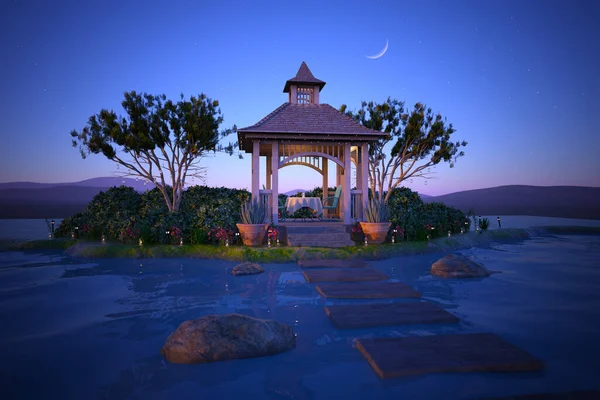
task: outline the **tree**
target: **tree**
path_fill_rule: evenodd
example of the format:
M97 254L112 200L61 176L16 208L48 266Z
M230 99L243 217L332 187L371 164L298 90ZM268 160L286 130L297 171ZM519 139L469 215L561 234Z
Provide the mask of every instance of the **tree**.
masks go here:
M235 131L236 127L219 132L218 127L224 121L217 100L212 100L203 94L186 100L181 94L181 100L175 103L166 99L166 95L139 94L133 91L124 93L125 100L121 103L127 117L117 116L114 111L104 109L89 118L87 125L79 132L74 129L71 133L73 147L78 147L83 158L90 154L101 154L128 170L122 175L139 177L155 184L162 194L170 212L178 210L180 205L186 177L196 177L203 181L205 168L198 165L200 160L210 151L224 151L231 155L235 146L231 143L227 146L219 146L220 139Z
M452 124L448 124L441 114L434 114L431 109L420 103L416 103L413 110L409 113L405 112L404 103L394 99L388 98L384 103L362 102L360 110L356 112L348 111L345 103L339 110L368 128L388 133L389 137L373 143L369 146L369 180L372 193L377 193L380 200L388 200L393 189L399 186L401 182L411 178L421 177L427 179L430 167L434 166L443 161L453 167L458 157L462 157L464 153L460 148L466 146L467 142L452 142L450 138L455 131Z

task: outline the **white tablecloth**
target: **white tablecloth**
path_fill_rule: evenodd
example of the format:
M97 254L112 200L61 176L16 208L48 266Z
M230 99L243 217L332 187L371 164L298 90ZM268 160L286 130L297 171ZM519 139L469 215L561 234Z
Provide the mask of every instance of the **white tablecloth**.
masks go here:
M316 211L318 216L323 211L321 199L317 197L288 197L286 203L286 208L288 213L292 214L296 211L304 207L310 208Z

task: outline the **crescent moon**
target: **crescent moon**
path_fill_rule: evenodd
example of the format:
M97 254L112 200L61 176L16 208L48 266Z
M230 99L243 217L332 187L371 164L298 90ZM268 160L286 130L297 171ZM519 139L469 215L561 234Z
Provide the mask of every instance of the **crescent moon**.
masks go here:
M373 59L377 59L383 56L386 52L388 48L388 43L389 45L387 38L386 40L386 44L382 51L379 53L375 55L371 56L365 56L366 58Z

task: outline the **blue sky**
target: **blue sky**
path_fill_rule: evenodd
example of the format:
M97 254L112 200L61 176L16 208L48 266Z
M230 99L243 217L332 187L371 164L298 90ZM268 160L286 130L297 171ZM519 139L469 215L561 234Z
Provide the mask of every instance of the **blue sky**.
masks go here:
M2 145L0 181L68 182L117 173L115 165L96 154L84 160L71 145L70 130L83 128L89 116L106 107L120 112L124 92L132 90L175 97L203 93L219 100L226 125L248 126L255 123L288 99L282 91L285 81L294 76L304 60L316 77L327 82L320 100L337 108L343 103L356 110L362 100L384 101L389 95L411 106L419 100L442 114L456 127L455 139L470 142L453 170L440 163L431 180L407 182L407 186L430 195L509 184L600 186L600 133L595 119L600 110L600 1L379 1L305 1L301 2L219 1L127 1L52 1L2 1L0 16L3 105L0 109ZM240 159L219 154L201 160L208 169L208 186L250 187L250 156ZM280 191L320 186L321 176L308 168L290 167L280 170ZM376 61L364 57L381 51L388 39L388 52Z

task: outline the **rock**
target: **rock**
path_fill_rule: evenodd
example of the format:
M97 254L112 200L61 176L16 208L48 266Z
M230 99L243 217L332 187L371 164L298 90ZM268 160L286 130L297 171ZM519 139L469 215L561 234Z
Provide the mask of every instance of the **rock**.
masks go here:
M170 334L161 350L161 354L170 362L182 364L193 364L272 355L287 351L295 347L295 335L291 327L276 321L259 319L239 314L226 314L224 315L209 315L193 320L185 321L174 331Z
M255 263L248 262L244 262L235 266L232 271L231 274L236 276L239 275L247 275L263 273L264 269L259 265Z
M443 257L432 264L430 272L434 275L446 278L465 278L486 277L490 275L490 272L482 265L477 263L466 257L458 255L451 254Z

